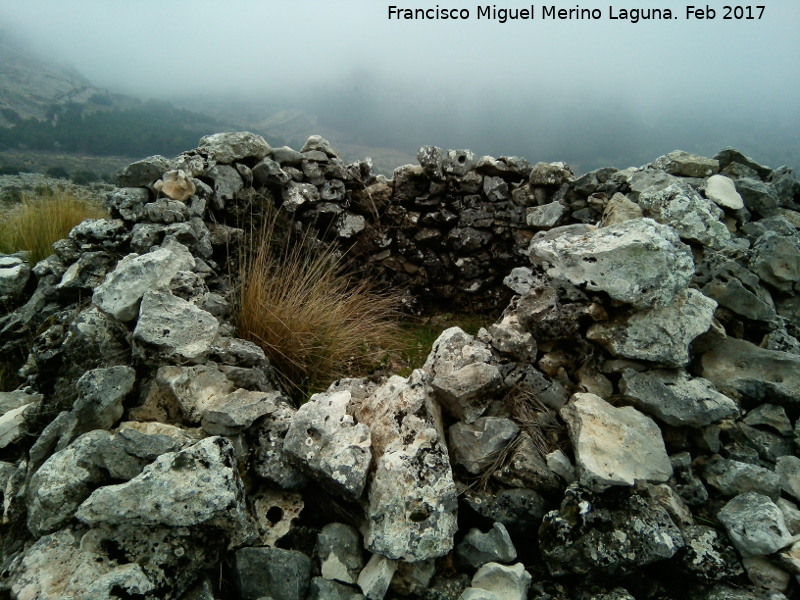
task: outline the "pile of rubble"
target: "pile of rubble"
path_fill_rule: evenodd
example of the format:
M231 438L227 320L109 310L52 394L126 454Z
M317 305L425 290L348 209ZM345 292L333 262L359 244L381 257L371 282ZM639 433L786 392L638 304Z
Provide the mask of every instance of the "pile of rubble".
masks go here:
M110 218L81 223L38 265L28 265L24 255L0 256L0 361L24 359L19 390L0 393L0 595L16 599L341 599L506 600L663 598L777 600L797 593L800 570L800 184L790 169L769 170L730 148L711 160L675 151L640 169L601 169L577 178L565 166L422 147L419 166L400 167L391 180L371 174L368 162L345 166L325 140L313 136L300 151L271 147L258 135L239 133L205 137L198 148L171 160L155 156L127 167L107 201ZM262 350L238 337L231 321L229 251L243 235L239 225L267 203L339 240L367 270L428 300L507 305L495 323L473 336L455 327L442 332L423 367L405 378L339 380L298 408L286 399Z

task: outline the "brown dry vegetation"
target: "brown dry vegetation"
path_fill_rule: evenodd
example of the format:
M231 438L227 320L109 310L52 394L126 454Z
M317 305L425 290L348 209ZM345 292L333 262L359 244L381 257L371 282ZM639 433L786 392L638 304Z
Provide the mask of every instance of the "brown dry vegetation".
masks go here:
M68 192L58 191L36 197L30 196L23 196L22 202L3 210L0 216L0 253L12 253L22 250L30 251L30 264L35 264L52 253L52 243L66 237L72 228L87 218L101 218L108 215L98 203L78 198Z
M237 297L236 323L239 336L254 342L264 350L290 393L302 402L307 394L322 390L339 377L365 374L379 367L398 338L396 321L399 298L393 294L375 292L367 281L354 281L344 273L341 258L329 247L321 247L313 235L300 233L285 235L286 227L279 230L274 217L247 243L239 264L240 282Z

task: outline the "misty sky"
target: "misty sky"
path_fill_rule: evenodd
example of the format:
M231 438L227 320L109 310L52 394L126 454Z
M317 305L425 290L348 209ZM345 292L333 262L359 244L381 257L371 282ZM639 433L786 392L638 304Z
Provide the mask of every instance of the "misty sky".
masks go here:
M469 21L388 21L385 0L68 0L0 0L1 24L31 41L39 51L73 65L97 85L146 97L170 98L179 96L235 93L247 97L301 94L314 96L317 108L326 94L331 94L331 111L338 100L366 115L360 126L391 137L416 116L436 138L480 146L479 135L490 141L493 131L507 129L510 145L516 128L502 121L512 115L519 124L530 118L544 133L548 123L558 123L573 145L581 143L581 126L591 127L606 118L617 129L628 117L638 122L636 136L658 136L671 126L737 141L729 130L750 123L754 132L775 125L779 131L800 131L800 4L797 0L760 0L767 7L761 21L722 21L722 2L701 2L717 8L717 19L692 22L683 19L688 2L672 0L591 0L557 4L562 7L602 8L603 18L598 21L545 22L538 20L501 23L474 20L477 3L454 0L400 2L400 7L470 8L474 18ZM672 8L680 19L664 22L642 21L637 24L606 19L609 8ZM496 7L530 7L530 2L496 0Z

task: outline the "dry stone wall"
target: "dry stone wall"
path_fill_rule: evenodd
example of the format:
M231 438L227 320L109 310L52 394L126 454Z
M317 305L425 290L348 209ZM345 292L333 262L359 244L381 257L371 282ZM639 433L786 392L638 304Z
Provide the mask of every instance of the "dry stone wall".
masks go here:
M0 599L99 600L125 598L198 600L259 599L581 600L592 599L784 600L798 595L800 572L800 183L789 169L770 169L729 148L711 159L674 151L639 169L601 169L577 178L566 166L423 147L417 165L398 168L391 179L372 175L368 161L346 166L323 138L312 137L300 151L272 147L259 136L244 132L204 137L199 147L173 159L152 157L128 166L107 200L111 218L83 222L35 266L22 254L0 257L0 361L21 364L19 389L0 393ZM296 408L283 393L261 348L238 338L231 320L230 250L273 202L291 219L318 226L322 237L343 244L363 270L426 300L497 308L497 320L473 336L456 327L441 332L423 366L408 377L342 379Z

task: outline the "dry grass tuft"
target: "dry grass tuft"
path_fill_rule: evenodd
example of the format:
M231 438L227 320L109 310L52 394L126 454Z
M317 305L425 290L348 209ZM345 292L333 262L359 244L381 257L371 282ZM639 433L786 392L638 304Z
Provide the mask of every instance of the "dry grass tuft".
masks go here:
M52 243L66 237L73 227L88 218L102 218L108 216L104 209L97 203L78 198L68 192L61 191L47 194L37 197L23 196L22 202L5 210L0 215L0 253L12 253L22 250L30 251L30 264L35 264L52 253Z
M240 258L236 322L239 336L257 344L265 351L289 392L302 402L307 394L323 390L334 380L343 376L364 375L378 366L396 342L398 332L396 322L399 297L388 293L375 293L366 281L353 281L343 273L342 260L331 247L323 246L310 233L293 233L290 225L280 226L274 215L263 228L250 240Z
M517 385L507 394L512 418L532 439L536 447L543 456L557 449L564 449L568 447L568 439L565 426L560 421L555 411L541 402L530 388L524 385Z

